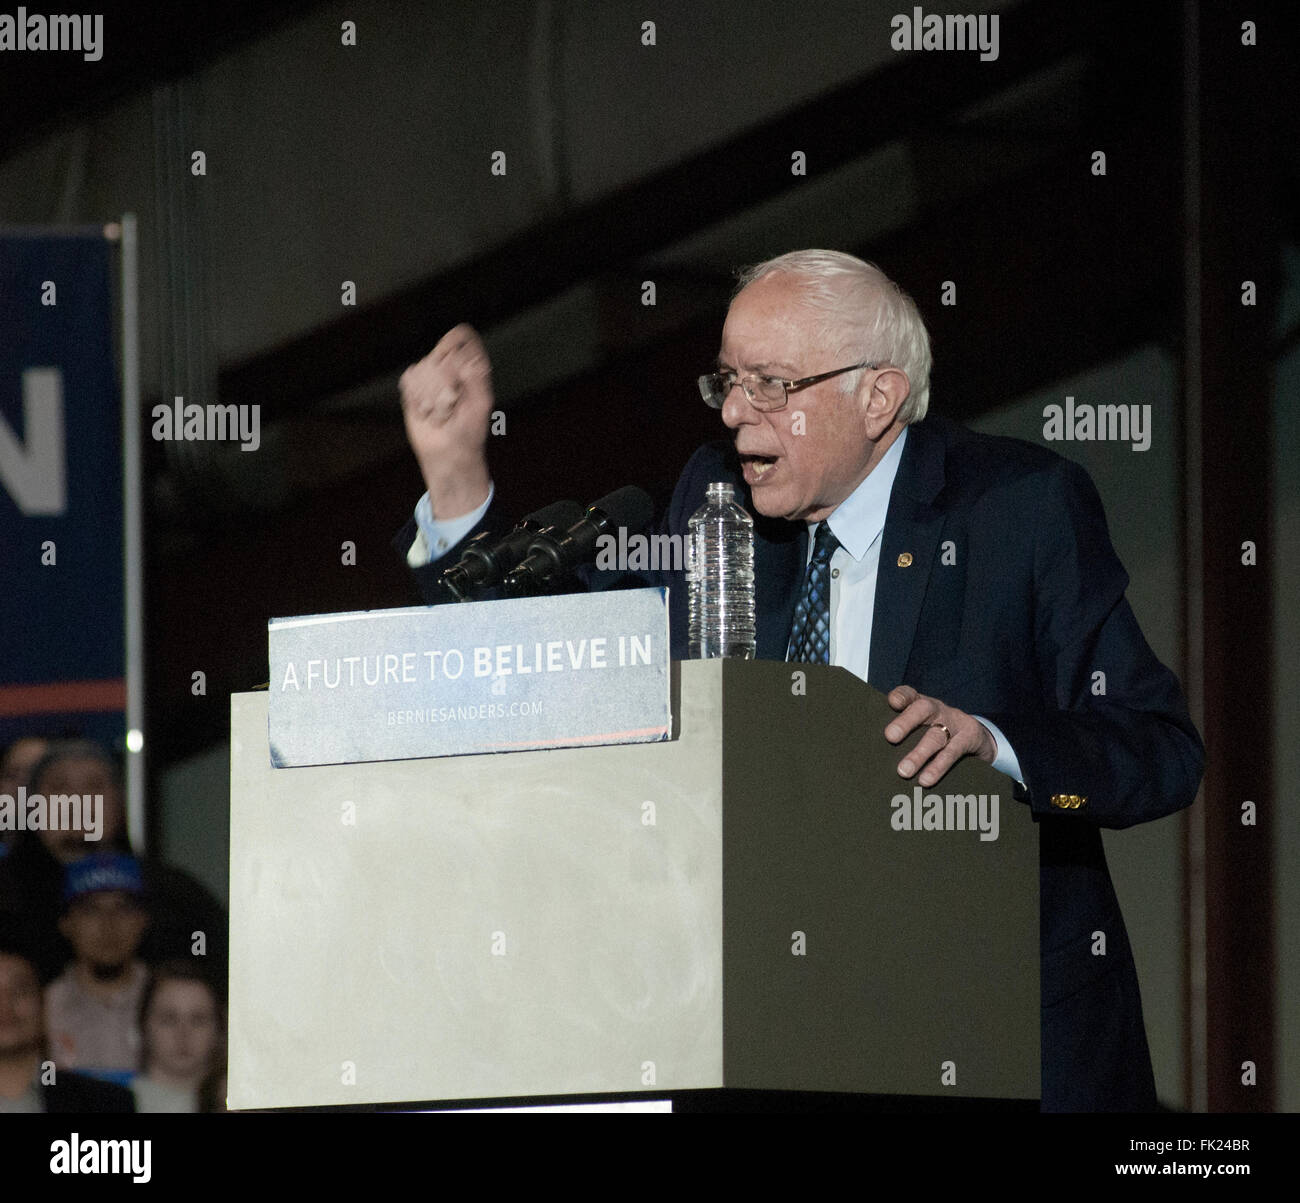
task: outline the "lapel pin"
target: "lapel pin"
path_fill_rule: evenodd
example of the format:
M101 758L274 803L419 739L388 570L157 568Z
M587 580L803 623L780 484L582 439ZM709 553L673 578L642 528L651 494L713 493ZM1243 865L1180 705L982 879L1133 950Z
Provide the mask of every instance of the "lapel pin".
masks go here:
M913 555L909 552L903 552L898 556L897 565L904 568L910 566L913 561Z

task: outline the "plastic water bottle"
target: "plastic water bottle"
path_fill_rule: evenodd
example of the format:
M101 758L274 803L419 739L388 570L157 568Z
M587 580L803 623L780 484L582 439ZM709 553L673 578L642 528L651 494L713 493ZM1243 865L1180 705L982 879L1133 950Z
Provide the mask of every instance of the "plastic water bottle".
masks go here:
M687 547L688 616L688 656L693 659L725 657L751 659L755 657L756 637L753 564L753 521L745 508L736 501L731 483L709 483L705 504L689 519Z

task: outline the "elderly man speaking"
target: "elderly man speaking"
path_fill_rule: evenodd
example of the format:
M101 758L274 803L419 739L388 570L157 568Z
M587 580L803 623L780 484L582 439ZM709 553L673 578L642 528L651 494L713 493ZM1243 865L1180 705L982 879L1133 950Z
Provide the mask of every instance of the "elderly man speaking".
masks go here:
M717 364L698 381L704 401L718 409L733 439L699 449L680 476L665 524L681 534L711 481L731 481L755 517L757 656L842 665L886 694L896 714L880 735L895 744L921 726L926 734L898 763L899 775L931 787L963 756L977 756L1009 776L1039 826L1043 1110L1152 1110L1156 1101L1134 962L1104 855L1101 832L1168 815L1194 801L1204 752L1176 678L1153 655L1124 596L1128 578L1112 547L1098 495L1084 470L1042 446L976 434L938 415L928 415L930 340L914 303L876 267L843 253L810 249L786 254L745 271L724 323ZM396 541L430 603L448 600L439 578L467 537L505 524L495 510L484 451L492 402L489 360L473 329L455 327L400 380L407 433L429 490ZM686 656L685 590L679 573L645 573L647 584L669 584L673 655ZM1091 955L1096 931L1106 932L1108 955ZM1090 689L1096 672L1105 672L1105 694Z

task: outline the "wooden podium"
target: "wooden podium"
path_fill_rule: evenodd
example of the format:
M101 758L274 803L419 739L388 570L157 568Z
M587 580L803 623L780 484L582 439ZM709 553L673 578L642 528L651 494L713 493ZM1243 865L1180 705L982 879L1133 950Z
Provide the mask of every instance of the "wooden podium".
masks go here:
M269 766L266 692L232 695L229 1106L238 1109L736 1088L1024 1099L1040 1094L1037 831L1006 777L967 759L922 797L895 772L900 753L881 734L892 712L880 694L841 668L717 660L674 665L674 738L667 742L287 769Z

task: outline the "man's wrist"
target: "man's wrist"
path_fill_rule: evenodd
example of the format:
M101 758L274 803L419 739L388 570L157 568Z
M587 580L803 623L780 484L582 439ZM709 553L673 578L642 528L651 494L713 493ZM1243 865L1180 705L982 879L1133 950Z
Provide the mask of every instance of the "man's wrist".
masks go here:
M455 520L481 507L491 492L491 479L485 465L476 465L468 471L448 473L444 463L439 474L424 473L432 516L439 521Z

